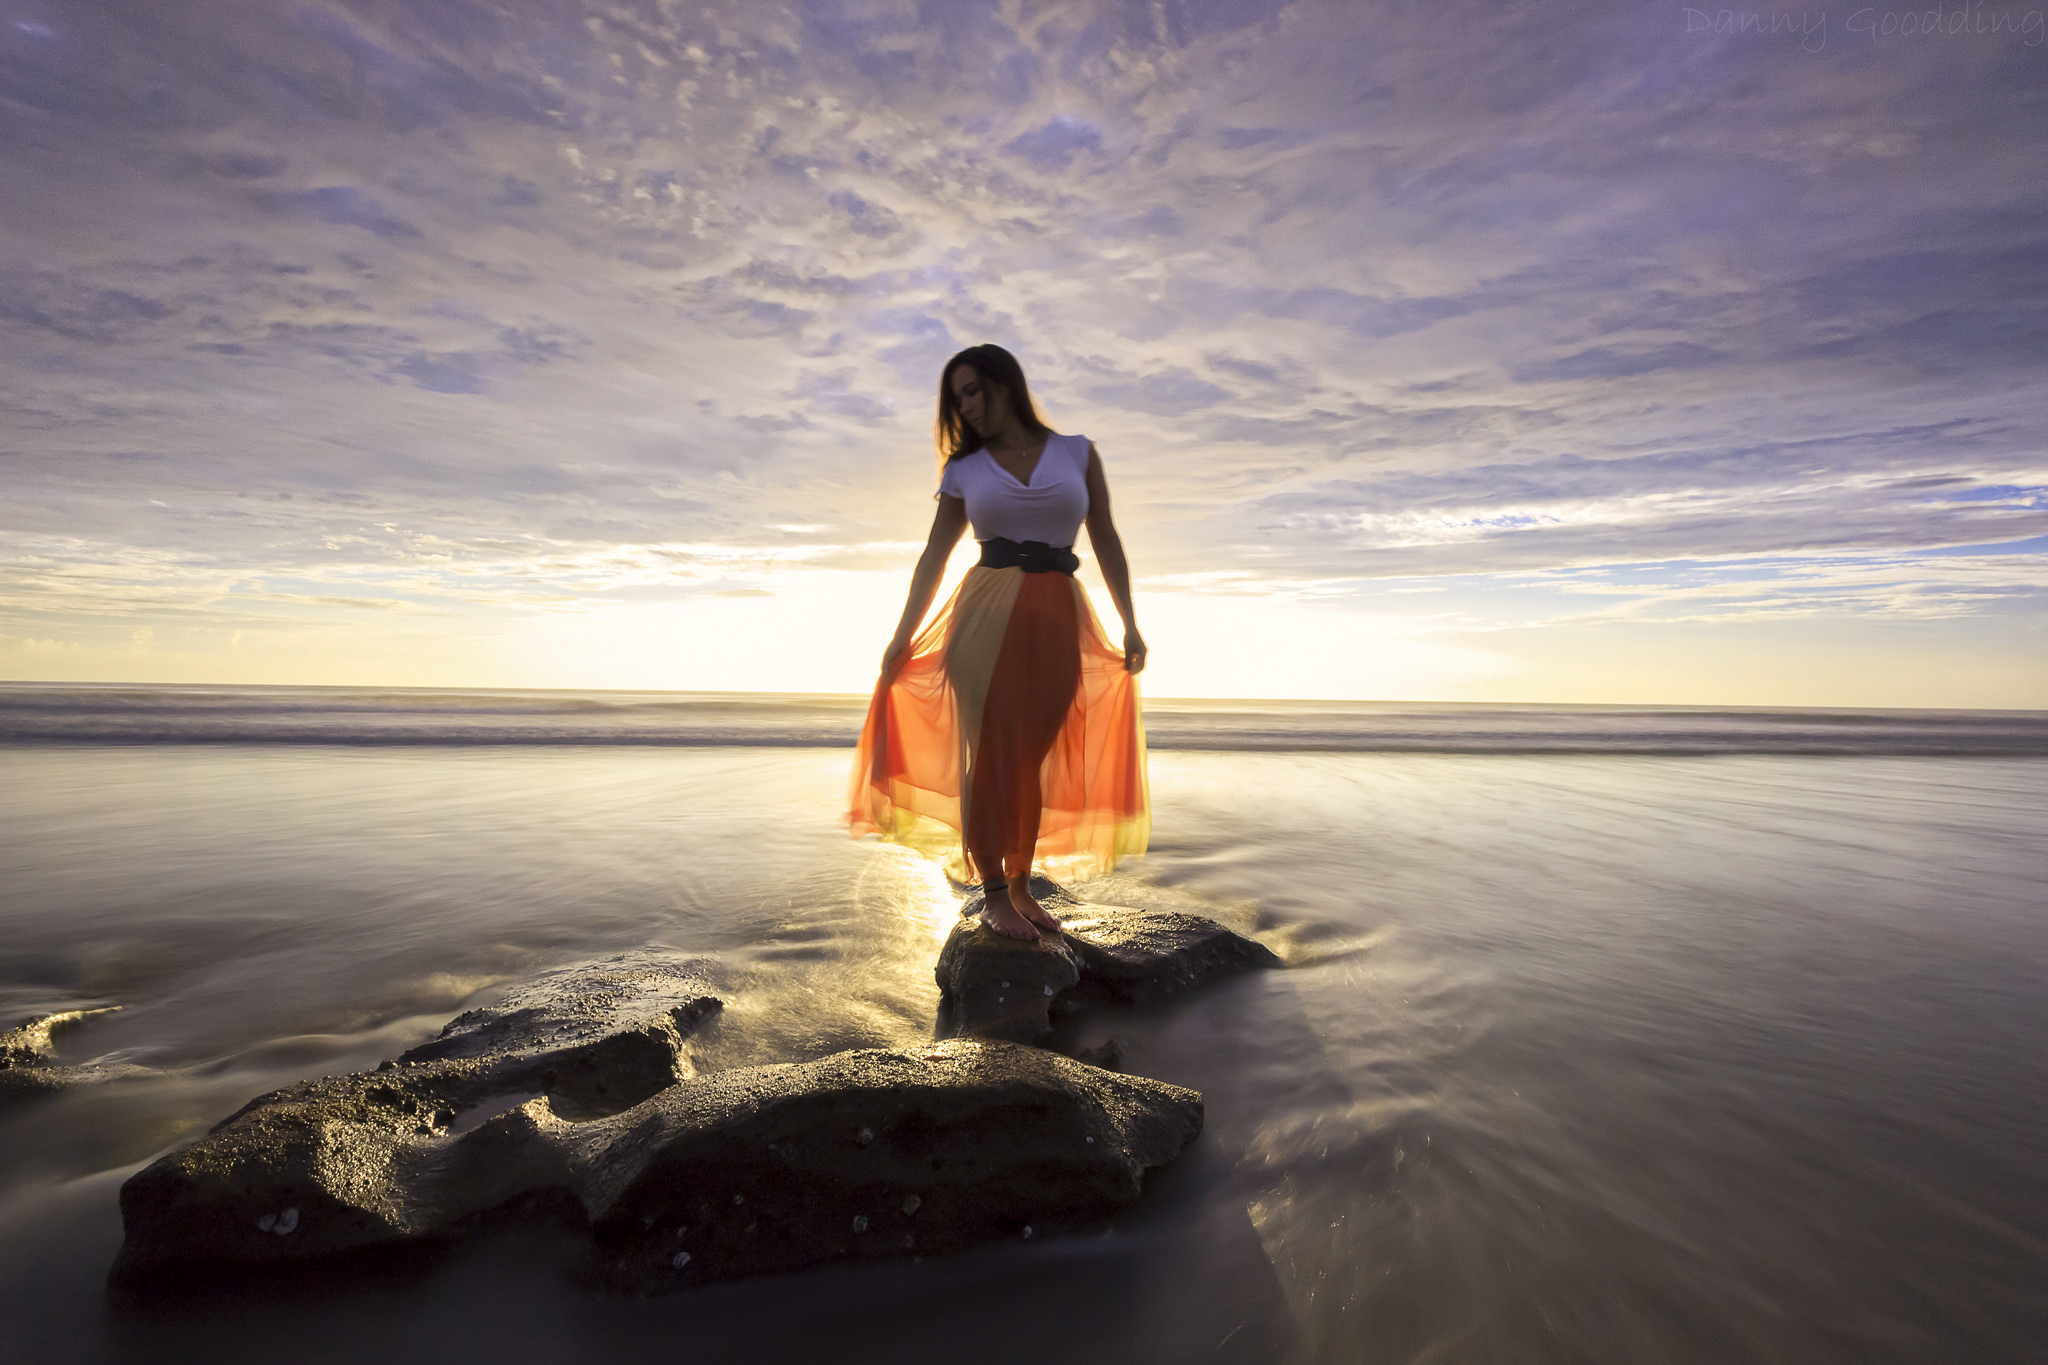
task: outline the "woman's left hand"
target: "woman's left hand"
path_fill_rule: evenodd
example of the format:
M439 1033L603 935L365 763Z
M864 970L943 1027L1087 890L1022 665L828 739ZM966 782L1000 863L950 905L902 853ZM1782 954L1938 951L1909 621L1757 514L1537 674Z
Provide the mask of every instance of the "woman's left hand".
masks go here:
M1125 667L1127 672L1135 675L1144 669L1147 657L1147 647L1141 635L1134 628L1126 630L1124 640Z

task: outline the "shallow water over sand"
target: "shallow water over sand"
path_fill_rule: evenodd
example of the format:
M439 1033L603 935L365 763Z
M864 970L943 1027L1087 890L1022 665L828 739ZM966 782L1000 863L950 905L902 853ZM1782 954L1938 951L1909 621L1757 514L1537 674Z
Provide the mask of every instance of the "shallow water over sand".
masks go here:
M1189 1156L1156 1177L1141 1212L1106 1238L1021 1245L947 1261L823 1272L638 1303L589 1296L557 1276L544 1243L508 1241L418 1268L284 1297L117 1308L101 1288L120 1233L115 1191L140 1163L288 1079L368 1066L426 1037L480 991L545 967L652 941L718 957L732 1007L697 1047L707 1069L926 1037L936 996L929 969L954 904L930 869L896 850L847 842L836 822L848 754L835 748L33 747L0 750L0 1005L9 1016L93 1001L124 1006L63 1039L70 1059L115 1055L166 1069L164 1078L81 1091L0 1118L0 1321L31 1360L721 1359L766 1352L844 1360L1986 1361L2035 1359L2048 1317L2048 761L1992 758L1177 752L1154 755L1155 851L1083 895L1188 908L1257 933L1292 963L1153 1012L1095 1015L1084 1038L1122 1037L1127 1069L1203 1090L1209 1126Z

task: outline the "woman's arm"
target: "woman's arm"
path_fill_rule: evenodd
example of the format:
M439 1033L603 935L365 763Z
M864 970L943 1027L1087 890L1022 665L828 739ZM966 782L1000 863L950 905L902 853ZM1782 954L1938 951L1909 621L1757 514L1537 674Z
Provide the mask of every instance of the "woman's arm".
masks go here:
M1086 473L1089 508L1086 520L1090 541L1106 584L1124 624L1125 668L1134 675L1145 667L1147 649L1135 623L1128 564L1120 537L1114 525L1107 482L1099 456L1091 442Z
M968 524L964 499L941 494L928 540L915 568L905 608L896 631L883 657L882 672L890 675L908 650L919 624L930 607L952 551L961 538Z

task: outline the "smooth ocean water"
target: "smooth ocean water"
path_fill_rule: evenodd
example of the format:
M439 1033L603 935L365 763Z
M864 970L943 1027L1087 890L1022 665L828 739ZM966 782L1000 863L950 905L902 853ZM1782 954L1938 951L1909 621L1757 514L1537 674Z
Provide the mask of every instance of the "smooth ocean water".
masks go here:
M932 869L901 851L843 837L846 702L669 698L661 737L477 737L506 711L619 717L619 697L326 694L200 691L212 742L133 742L147 708L189 726L196 705L179 691L0 688L0 1015L113 1002L123 1007L64 1038L68 1058L120 1057L162 1068L162 1078L90 1088L0 1116L0 1357L36 1361L666 1360L1987 1362L2048 1359L2048 765L2038 716L1496 708L1155 707L1154 850L1080 893L1099 901L1190 908L1259 935L1290 963L1158 1010L1094 1015L1086 1038L1123 1038L1127 1069L1203 1090L1208 1128L1112 1235L724 1286L662 1300L612 1301L571 1287L542 1247L507 1241L371 1282L145 1307L111 1305L102 1284L120 1236L116 1191L128 1174L265 1090L303 1076L374 1066L509 979L650 941L717 957L731 1008L697 1044L705 1069L926 1038L936 998L930 964L956 904ZM47 719L70 705L79 739Z

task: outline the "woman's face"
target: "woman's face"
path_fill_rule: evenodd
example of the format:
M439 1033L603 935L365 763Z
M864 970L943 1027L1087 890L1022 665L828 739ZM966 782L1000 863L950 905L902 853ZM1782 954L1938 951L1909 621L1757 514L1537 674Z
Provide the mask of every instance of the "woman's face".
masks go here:
M971 366L961 365L956 367L949 378L962 418L976 433L986 437L990 431L990 419L999 421L1008 410L1005 391L998 386L986 384Z

